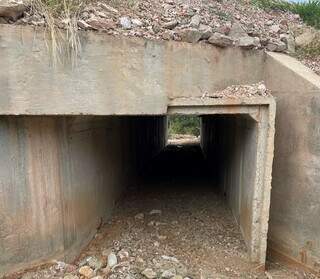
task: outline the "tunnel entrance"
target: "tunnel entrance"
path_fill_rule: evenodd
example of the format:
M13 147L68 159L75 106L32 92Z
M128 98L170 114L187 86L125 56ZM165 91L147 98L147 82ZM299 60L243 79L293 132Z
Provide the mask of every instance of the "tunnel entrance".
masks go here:
M20 255L27 259L60 258L71 262L106 220L112 218L106 239L107 245L120 252L121 248L130 244L130 253L139 256L144 247L160 260L177 262L173 254L184 260L184 267L191 265L193 270L200 261L213 272L216 261L221 268L226 263L225 258L230 257L244 267L251 263L263 268L265 264L266 244L268 226L274 123L273 98L227 99L229 100L180 98L171 100L165 115L115 116L2 116L0 129L3 136L0 151L2 163L1 174L10 189L0 205L1 212L0 233L7 233L13 241L1 242L2 248L7 251L4 255L2 269L9 270L14 256ZM168 142L168 116L194 115L200 119L200 138L187 144ZM10 220L17 220L16 230L8 233L4 228L12 228ZM18 227L20 219L28 225L27 229ZM31 234L39 237L28 240Z
M268 157L268 152L265 148L268 144L268 123L269 115L264 107L227 107L188 107L183 105L169 107L167 123L167 144L152 156L148 157L141 166L141 180L137 188L133 188L126 197L136 197L137 205L143 215L147 215L158 200L158 206L155 210L161 210L163 218L167 217L168 212L176 212L177 223L183 214L187 214L194 222L195 227L203 226L197 222L203 217L196 214L201 210L208 213L207 218L212 228L205 226L207 231L203 235L209 234L213 244L232 239L229 243L237 243L235 247L243 247L239 250L248 254L248 262L254 263L264 268L267 233L269 183L264 177L268 172L264 164ZM199 135L180 135L175 138L172 131L172 124L170 118L177 119L178 116L184 123L189 121L187 117L199 118ZM196 197L198 203L205 206L201 209L192 205ZM215 231L216 226L220 226L221 230ZM185 224L187 230L193 230ZM175 222L166 220L165 223ZM153 220L148 219L151 225ZM126 200L121 203L126 205ZM135 208L131 203L130 208ZM146 197L145 201L140 197ZM195 238L201 238L200 234ZM219 221L224 220L220 225ZM139 214L139 210L134 213ZM223 223L228 220L227 224Z

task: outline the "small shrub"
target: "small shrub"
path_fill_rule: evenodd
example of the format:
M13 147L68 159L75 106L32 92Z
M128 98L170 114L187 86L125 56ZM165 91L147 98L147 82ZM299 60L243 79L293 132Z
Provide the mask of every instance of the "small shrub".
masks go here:
M177 116L170 116L169 121L169 134L185 134L199 136L200 134L200 118L196 116L195 116L175 115Z
M283 0L252 0L252 4L261 8L268 10L272 10L289 11L299 15L305 23L316 28L320 29L320 0L310 0L303 2L296 2L296 3Z
M303 21L307 24L316 28L320 29L320 0L310 0L306 2L300 2L292 4L291 9L292 12L299 14Z
M267 10L274 10L287 11L291 9L291 7L292 3L290 3L284 0L251 0L252 4L260 8Z

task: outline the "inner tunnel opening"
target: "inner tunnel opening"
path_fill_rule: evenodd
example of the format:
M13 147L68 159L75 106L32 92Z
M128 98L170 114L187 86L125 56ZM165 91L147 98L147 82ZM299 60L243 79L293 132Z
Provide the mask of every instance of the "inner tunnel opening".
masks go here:
M163 256L175 257L197 277L200 266L206 270L206 276L229 270L231 261L241 275L252 267L248 254L251 243L251 226L252 218L250 210L256 168L255 164L257 128L256 121L247 114L231 115L227 113L217 115L179 115L140 117L134 119L137 136L135 140L137 155L137 178L131 182L117 204L113 217L113 223L123 219L121 233L124 247L133 246L143 258L163 260ZM191 124L189 129L177 129L178 121ZM178 268L172 261L170 264Z

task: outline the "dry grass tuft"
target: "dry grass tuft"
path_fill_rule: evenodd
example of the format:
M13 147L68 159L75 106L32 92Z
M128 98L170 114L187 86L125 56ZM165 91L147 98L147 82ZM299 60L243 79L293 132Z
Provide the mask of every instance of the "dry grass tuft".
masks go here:
M33 12L36 13L41 14L45 19L48 37L47 38L47 46L51 53L53 66L59 63L71 63L73 66L76 62L76 58L81 50L81 46L78 31L77 21L80 13L85 4L85 0L32 0L31 5ZM63 32L57 27L57 22L62 22L65 28L65 32Z

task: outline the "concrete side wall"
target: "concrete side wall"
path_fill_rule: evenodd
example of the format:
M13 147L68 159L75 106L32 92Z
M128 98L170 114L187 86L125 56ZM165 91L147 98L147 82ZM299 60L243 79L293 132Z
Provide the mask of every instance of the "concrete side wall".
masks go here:
M211 166L216 180L215 183L219 186L220 190L226 197L236 220L239 225L248 249L251 261L263 266L265 263L267 234L268 228L268 220L269 216L268 212L270 201L269 197L271 186L270 180L273 149L273 128L274 112L271 105L269 113L266 107L261 107L258 119L254 119L247 115L237 115L230 116L226 115L206 116L202 117L201 127L202 147Z
M293 58L278 54L267 54L265 77L266 84L276 98L277 104L276 132L275 141L275 157L273 171L272 193L269 238L268 246L274 255L282 256L304 265L320 273L320 161L320 78Z
M133 182L137 167L139 149L133 148L132 143L137 142L136 135L142 133L138 129L137 119L133 118L98 117L0 117L0 265L0 276L4 274L33 264L52 259L72 260L92 237L102 220L110 216L115 201L124 187ZM153 139L145 137L139 141L149 150L155 151L161 148L164 142L159 140L164 138L163 118L145 119L145 131L153 134Z
M255 185L257 140L257 125L251 118L238 115L238 117L232 116L224 116L204 117L202 121L202 136L204 140L203 147L208 159L212 165L218 180L217 183L221 191L226 197L235 218L241 229L246 243L249 249L252 242L252 224L253 216L252 214L254 189Z
M51 55L47 48L50 42L45 40L44 31L25 26L0 25L0 68L6 70L0 72L0 114L25 114L29 115L70 114L76 115L81 114L103 115L122 114L126 115L149 114L165 114L167 110L168 98L187 96L200 96L234 84L246 84L261 81L263 73L262 65L264 57L263 53L254 51L242 51L234 48L222 49L206 44L198 44L194 45L186 43L146 41L141 39L109 36L103 33L89 32L81 33L82 50L73 62L75 66L71 65L70 61L52 67Z

